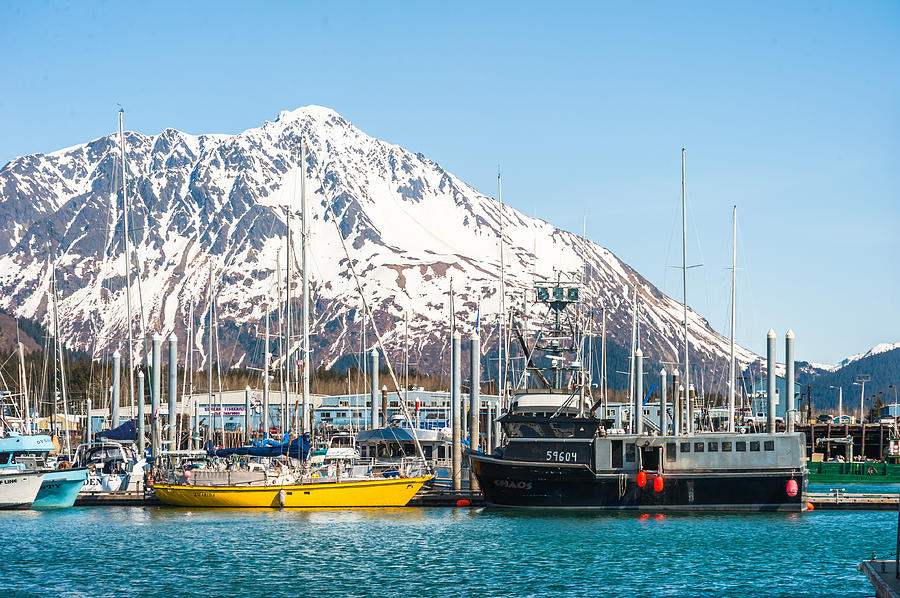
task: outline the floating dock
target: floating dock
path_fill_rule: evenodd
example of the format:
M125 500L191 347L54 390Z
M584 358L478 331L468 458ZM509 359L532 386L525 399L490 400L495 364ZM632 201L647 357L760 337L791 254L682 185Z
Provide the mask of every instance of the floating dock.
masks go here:
M79 495L75 502L75 506L156 506L164 504L156 498L154 494L141 491L132 492L126 491L118 491L116 492L84 492Z
M807 502L812 504L814 510L898 510L898 493L848 493L841 490L836 490L828 493L807 493L806 498Z

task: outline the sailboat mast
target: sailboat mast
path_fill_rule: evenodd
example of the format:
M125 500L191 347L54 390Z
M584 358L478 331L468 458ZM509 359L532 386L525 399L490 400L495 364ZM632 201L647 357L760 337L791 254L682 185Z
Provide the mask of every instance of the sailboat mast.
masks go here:
M262 422L263 434L263 439L268 438L269 424L269 390L270 334L269 311L268 297L269 293L267 290L267 299L264 318L265 320L265 339L264 356L263 379L263 418Z
M687 228L686 221L686 209L685 148L682 148L682 196L683 252L683 307L684 329L684 365L685 369L684 376L684 386L688 410L687 432L692 434L694 425L694 410L693 401L690 395L689 339L688 326L688 311L686 290L687 290L686 232Z
M285 337L286 347L285 358L286 380L285 408L287 409L290 404L290 393L292 384L291 375L291 363L293 352L291 344L292 338L291 329L292 321L291 298L291 215L289 206L286 218L287 222L286 269L286 314ZM287 429L287 413L285 413L285 425L284 429Z
M62 345L59 332L58 311L58 297L57 284L54 263L52 276L53 284L54 329L54 334L56 338L56 349L58 360L60 376L59 380L60 384L61 397L63 404L63 410L65 421L64 427L66 434L66 446L67 454L71 456L71 441L69 431L69 426L65 370L65 363Z
M22 395L23 411L23 416L24 430L26 434L31 434L30 408L27 387L27 373L24 356L24 345L20 340L18 343L18 353L20 365L20 387Z
M735 408L735 330L736 318L735 314L736 278L736 206L733 206L732 239L731 300L731 324L730 347L729 376L728 422L728 432L734 432Z
M287 390L284 375L284 367L287 363L287 359L283 343L285 339L282 328L283 319L282 302L283 297L281 285L282 281L280 262L280 253L276 256L277 274L276 278L278 298L277 300L278 308L278 351L283 363L279 367L279 380L281 388L282 399L282 403L280 411L280 423L282 435L286 428L285 423L285 417L287 406Z
M407 406L407 410L409 407L408 395L409 389L409 322L408 313L404 313L405 327L404 349L405 357L405 362L404 389L405 387L404 396L404 401ZM410 422L410 426L412 427L413 422Z
M302 341L303 345L302 400L301 435L309 430L311 422L308 421L309 409L310 363L309 336L309 284L307 259L308 249L308 209L305 180L306 148L301 139L301 162L300 166L301 200L301 241L302 295Z
M129 398L133 418L134 416L134 359L133 350L131 300L130 294L131 288L130 263L130 249L128 227L128 216L129 212L128 205L126 177L126 159L123 120L124 116L124 109L119 109L119 128L122 174L123 231L124 247L123 259L126 281L125 293L126 299L126 307L129 372Z
M212 415L213 411L213 364L212 366L213 353L213 267L210 262L208 284L209 304L208 302L209 324L207 335L208 339L208 412L210 416L210 429L214 442L215 426L215 421Z

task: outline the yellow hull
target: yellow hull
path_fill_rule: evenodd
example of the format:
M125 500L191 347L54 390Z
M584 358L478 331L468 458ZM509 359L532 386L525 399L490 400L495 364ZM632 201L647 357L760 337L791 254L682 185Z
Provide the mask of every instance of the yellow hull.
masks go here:
M170 505L200 507L257 508L313 508L380 507L405 506L431 476L424 477L383 479L330 483L309 483L293 485L248 487L244 486L196 486L161 484L155 485L155 493L158 499Z

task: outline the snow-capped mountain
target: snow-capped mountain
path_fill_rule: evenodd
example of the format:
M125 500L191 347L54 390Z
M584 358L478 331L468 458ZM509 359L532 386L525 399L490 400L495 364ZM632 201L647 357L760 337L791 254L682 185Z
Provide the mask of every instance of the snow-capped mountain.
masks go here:
M389 354L400 355L408 315L412 363L421 371L438 371L448 336L450 284L456 290L456 319L465 335L472 330L480 307L484 351L492 350L499 304L499 228L503 218L508 303L519 302L537 278L555 278L557 272L580 271L586 259L588 272L583 298L595 312L606 306L608 338L622 346L631 343L631 289L639 289L641 346L652 361L677 361L681 330L681 306L604 248L546 222L526 216L483 195L424 156L368 136L330 109L311 106L280 114L277 120L235 135L190 135L169 128L154 137L128 132L125 141L139 280L132 278L132 304L142 304L147 332L178 333L182 354L189 313L195 314L195 366L205 360L209 270L215 272L216 309L221 330L223 363L258 365L257 327L266 312L275 310L284 291L285 250L285 211L290 209L293 238L300 239L300 177L305 175L309 202L309 272L313 298L312 346L315 365L326 365L360 351L361 303L339 236L343 237ZM19 157L0 169L0 216L6 224L0 231L0 308L50 324L51 261L57 262L61 335L67 344L100 356L122 347L126 329L121 186L117 133L56 152ZM699 314L689 312L694 362L723 363L729 346ZM742 365L757 357L740 347L736 353ZM301 173L300 136L307 143L307 158ZM299 276L294 276L292 294L299 295ZM135 307L134 330L138 335L140 315Z

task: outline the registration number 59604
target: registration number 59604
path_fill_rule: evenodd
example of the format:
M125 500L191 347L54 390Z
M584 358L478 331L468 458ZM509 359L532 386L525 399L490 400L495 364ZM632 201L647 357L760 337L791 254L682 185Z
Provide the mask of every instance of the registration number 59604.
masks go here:
M546 460L549 462L577 462L577 453L573 451L556 451L548 450L546 453Z

